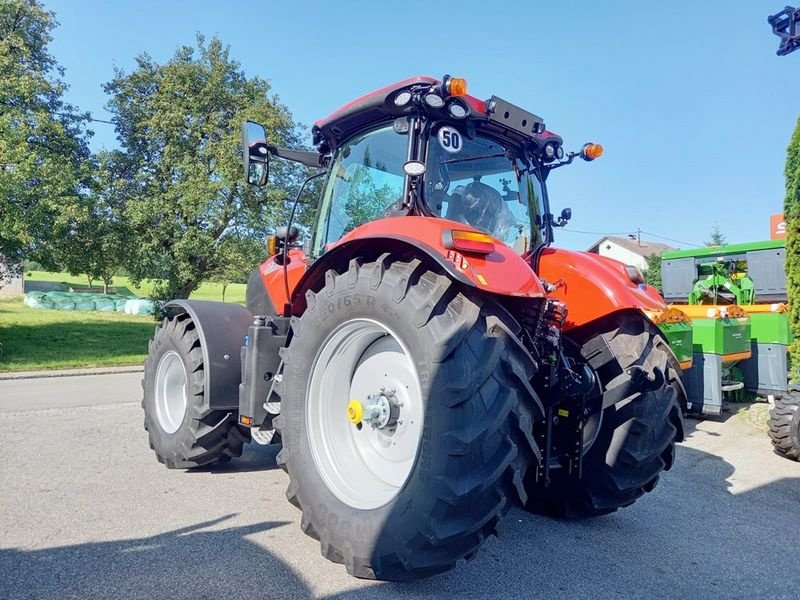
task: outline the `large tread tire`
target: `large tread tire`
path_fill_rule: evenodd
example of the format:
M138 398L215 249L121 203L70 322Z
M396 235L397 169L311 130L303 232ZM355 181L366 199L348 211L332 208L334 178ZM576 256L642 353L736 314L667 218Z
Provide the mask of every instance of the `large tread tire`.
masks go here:
M680 380L681 372L675 357L657 328L638 315L628 313L615 321L613 330L605 334L610 344L628 350L615 369L599 373L604 392L630 381L629 367L640 366L650 375L657 366L665 376L665 382L659 389L636 394L606 408L603 412L599 433L583 457L583 476L580 480L559 469L551 470L551 485L544 489L531 482L527 508L533 512L567 518L581 518L605 515L632 504L656 486L661 472L672 468L675 455L675 442L683 440L683 430L681 406L685 404L685 391Z
M486 538L496 532L497 524L509 508L517 484L521 491L528 457L537 452L532 436L520 435L513 423L530 419L529 410L520 407L529 400L524 383L535 373L535 364L518 344L508 344L508 336L514 337L515 323L498 305L467 297L448 277L429 271L421 261L395 262L385 253L375 262L363 265L355 258L344 273L328 271L324 289L306 294L308 309L292 323L292 339L284 353L283 381L279 384L283 410L275 422L284 442L277 462L289 473L288 499L302 511L301 529L320 542L322 556L345 565L347 572L355 577L386 580L414 580L447 571L463 558L471 558ZM373 319L392 329L412 352L425 402L423 435L411 472L396 496L385 505L371 510L358 510L339 499L326 485L314 461L307 432L305 406L310 374L319 348L336 327L356 317ZM530 442L534 447L517 448Z
M769 412L769 435L776 453L795 461L800 461L800 393L792 392L789 396L775 398L774 405Z
M142 406L145 414L144 427L148 432L150 446L154 451L159 462L172 469L185 469L225 463L241 455L244 443L249 442L249 432L237 424L237 413L204 408L205 380L201 341L194 323L188 314L180 314L165 319L156 329L144 367ZM160 426L155 407L155 380L157 368L162 356L171 350L177 352L183 363L187 376L187 406L183 421L174 433L168 433Z

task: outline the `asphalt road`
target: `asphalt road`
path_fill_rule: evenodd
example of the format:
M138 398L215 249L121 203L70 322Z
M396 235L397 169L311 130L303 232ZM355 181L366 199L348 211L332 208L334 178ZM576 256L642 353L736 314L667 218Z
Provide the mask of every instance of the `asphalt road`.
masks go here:
M299 512L285 500L286 475L275 466L275 449L249 446L241 459L223 468L195 472L169 471L157 463L148 447L139 404L139 374L128 374L0 382L0 556L0 599L35 598L194 599L243 598L635 598L797 598L800 594L800 572L797 561L800 535L800 465L773 455L767 436L736 416L724 422L694 422L689 440L679 448L677 464L653 492L629 508L603 518L579 522L552 520L514 510L507 518L502 536L488 541L475 559L444 575L412 584L364 582L347 576L343 567L323 560L317 543L299 531Z

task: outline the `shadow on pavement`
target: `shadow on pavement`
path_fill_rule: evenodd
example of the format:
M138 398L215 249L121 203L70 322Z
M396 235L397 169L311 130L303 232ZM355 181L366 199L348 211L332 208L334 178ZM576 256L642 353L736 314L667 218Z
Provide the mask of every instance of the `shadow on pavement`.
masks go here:
M410 584L387 583L376 589L362 589L325 598L413 597L418 598L694 598L797 598L800 582L794 549L800 547L800 530L796 525L800 507L800 478L784 478L735 495L730 492L731 482L737 478L732 464L711 454L681 445L674 471L666 473L658 487L631 507L605 517L580 521L554 520L515 510L506 518L502 538L489 540L475 559L440 577Z
M311 598L306 581L313 581L325 599L364 598L699 598L795 598L800 582L795 551L800 545L797 517L800 506L800 478L786 478L734 495L729 489L737 477L733 465L716 456L682 445L673 472L668 472L656 490L629 508L609 516L583 521L554 520L514 510L506 519L501 539L491 539L473 560L442 576L409 584L388 583L363 587L359 580L346 578L343 566L332 583L337 591L325 591L325 580L313 569L318 555L298 572L263 547L264 539L287 537L265 533L258 544L250 537L288 524L288 540L303 535L297 523L265 521L257 524L220 529L233 515L144 538L80 544L39 550L0 549L0 599L33 598L209 598ZM274 448L266 447L245 457L256 471L274 462ZM219 472L236 472L236 462ZM229 508L235 509L237 498L231 495Z
M269 552L247 540L246 536L285 526L286 522L266 522L245 526L209 530L205 528L218 526L236 515L228 515L211 521L145 538L106 542L89 543L34 551L11 549L0 550L0 597L6 599L73 598L77 599L100 598L172 598L307 598L308 593L303 583L284 563Z
M242 456L222 465L215 465L187 470L184 472L188 475L200 473L223 474L239 473L261 471L270 471L278 468L276 461L276 457L281 447L279 444L275 444L266 446L260 446L252 442L245 446Z

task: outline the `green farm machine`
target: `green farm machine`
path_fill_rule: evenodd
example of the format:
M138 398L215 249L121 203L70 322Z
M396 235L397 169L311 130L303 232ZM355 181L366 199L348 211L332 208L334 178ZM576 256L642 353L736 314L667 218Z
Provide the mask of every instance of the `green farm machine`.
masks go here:
M778 452L796 459L800 457L800 413L789 398L789 371L788 352L792 339L787 302L784 239L668 252L662 255L662 281L664 298L672 308L687 315L691 320L693 350L691 367L684 370L684 381L687 389L688 411L700 415L720 415L725 397L739 397L743 392L772 398L775 404L771 412L771 436Z

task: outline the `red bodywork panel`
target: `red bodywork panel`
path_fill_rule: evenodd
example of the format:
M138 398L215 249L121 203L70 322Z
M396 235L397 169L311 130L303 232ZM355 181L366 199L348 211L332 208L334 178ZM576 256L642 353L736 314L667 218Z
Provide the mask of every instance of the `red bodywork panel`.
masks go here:
M454 265L459 273L465 277L474 287L484 291L508 296L539 298L545 295L544 289L540 281L528 264L511 248L499 241L495 241L495 250L489 254L471 253L449 249L444 245L443 236L445 231L455 230L481 232L465 224L440 218L416 216L404 216L380 219L358 227L340 239L333 247L345 244L350 240L369 238L391 238L402 239L419 245L423 245Z
M283 266L275 262L274 256L267 259L260 267L261 276L266 290L279 314L283 313L283 308L289 301L286 296L283 272ZM307 260L302 250L298 249L290 249L288 256L290 261L287 266L287 272L290 292L291 294L306 270Z
M479 231L465 224L433 217L404 216L380 219L363 225L353 230L333 244L329 245L328 251L358 240L374 238L376 244L381 245L380 240L389 238L407 242L420 248L420 252L439 256L442 263L449 262L458 279L485 292L518 297L541 298L545 296L544 288L528 263L502 242L495 242L495 250L489 254L481 254L456 251L445 247L443 239L445 230ZM276 309L281 312L287 301L283 279L283 268L271 257L261 265L260 270L265 287ZM307 259L301 250L293 249L288 253L291 260L287 268L291 295L295 296L295 289L306 271ZM319 260L324 266L325 258L324 254Z
M439 84L440 80L432 77L424 76L416 76L384 87L362 96L346 104L327 117L316 121L314 125L319 128L323 128L324 126L337 119L354 107L368 103L370 99L381 96L387 95L394 91L412 84L422 83ZM471 107L475 111L485 114L487 113L486 102L470 95L466 95L462 97Z
M558 289L549 296L564 302L567 306L568 314L565 329L579 326L621 309L642 309L663 311L667 308L662 299L654 289L643 288L631 281L624 264L616 260L586 252L547 248L542 253L539 263L539 275L549 283L558 285Z
M315 122L314 125L321 128L331 121L335 120L352 107L363 103L373 97L387 94L395 90L411 84L420 83L429 83L434 84L439 83L437 79L425 76L417 76L390 85L359 97L343 106L328 116Z

